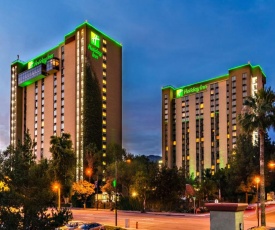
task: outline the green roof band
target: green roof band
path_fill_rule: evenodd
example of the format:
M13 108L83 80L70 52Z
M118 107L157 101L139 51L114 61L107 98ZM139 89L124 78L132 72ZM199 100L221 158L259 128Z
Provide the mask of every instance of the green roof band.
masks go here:
M209 83L213 81L221 80L229 76L229 74L224 74L226 75L223 75L206 80L195 83L189 85L183 86L176 88L170 85L162 87L162 90L169 89L175 90L182 89L187 87L191 87L199 84L203 84ZM265 78L266 78L266 76L263 70L260 65L253 66L249 63L250 64L246 64L235 67L228 69L229 72L234 70L237 69L242 68L246 66L250 66L252 69L253 70L257 68L259 68Z
M40 57L52 51L57 48L62 44L64 44L66 37L67 37L72 34L78 29L84 25L86 24L87 25L91 28L95 30L102 35L106 37L112 41L117 45L121 47L122 47L122 44L118 42L111 38L107 35L94 27L89 23L87 22L85 22L75 28L73 31L69 33L64 36L64 40L57 45L55 47L51 48L45 52L44 52L29 60L25 62L21 60L16 60L11 63L14 64L18 62L25 65L29 62L39 58Z
M88 26L97 32L106 37L112 41L117 45L121 47L122 47L122 44L113 39L101 31L96 28L86 21L85 22L78 26L72 31L65 35L65 38L69 36L74 33L74 32L80 28L84 25L87 25Z

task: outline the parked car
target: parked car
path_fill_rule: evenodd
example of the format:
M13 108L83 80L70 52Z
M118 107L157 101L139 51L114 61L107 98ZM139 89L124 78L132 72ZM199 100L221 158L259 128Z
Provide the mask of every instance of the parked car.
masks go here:
M105 228L102 224L94 222L90 223L84 223L83 225L79 226L78 225L78 229L91 230L105 230Z
M70 221L65 225L54 229L57 230L71 230L76 229L80 226L84 224L84 222L82 221Z

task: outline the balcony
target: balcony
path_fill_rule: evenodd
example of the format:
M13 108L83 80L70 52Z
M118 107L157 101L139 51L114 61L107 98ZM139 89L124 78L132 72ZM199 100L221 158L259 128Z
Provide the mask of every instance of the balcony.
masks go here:
M18 78L18 86L23 87L27 86L47 76L46 67L46 65L45 64L41 64L31 69L25 71L21 73L19 73Z
M57 58L53 58L49 60L48 60L46 64L46 70L48 74L52 74L58 72L59 70L59 59Z

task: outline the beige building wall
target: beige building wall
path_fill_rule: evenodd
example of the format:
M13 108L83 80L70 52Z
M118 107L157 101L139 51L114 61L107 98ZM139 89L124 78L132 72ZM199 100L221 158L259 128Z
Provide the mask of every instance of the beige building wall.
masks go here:
M64 113L65 117L64 126L64 131L71 134L71 139L75 147L76 121L76 63L76 52L75 45L76 47L75 41L73 41L65 45L65 68L64 72L65 78L65 102Z
M178 98L180 99L176 99L176 165L178 168L182 167L182 157L183 159L182 152L182 98Z
M29 132L32 138L34 138L34 118L35 110L34 112L35 106L35 84L34 84L27 86L27 107L26 105L27 110L26 123L26 128L29 129Z
M194 94L190 95L189 96L189 131L190 129L189 136L189 153L190 157L189 164L190 174L194 173L195 178L196 176L196 107L190 105L195 105L196 103L196 95Z
M211 103L210 94L210 85L207 86L207 91L205 91L203 95L204 97L204 138L204 169L209 168L211 168L211 131L212 133L211 126L211 122L210 101Z
M227 162L227 119L227 115L226 90L226 81L221 81L223 82L219 82L219 143L220 147L219 148L219 152L220 168L224 168L226 166Z

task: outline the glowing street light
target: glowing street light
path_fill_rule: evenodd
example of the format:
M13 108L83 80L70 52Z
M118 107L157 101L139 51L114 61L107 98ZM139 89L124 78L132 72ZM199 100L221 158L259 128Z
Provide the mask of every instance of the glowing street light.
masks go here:
M87 168L85 172L89 179L89 183L92 175L92 168Z
M58 210L60 210L61 206L61 199L60 188L60 184L56 182L55 184L54 182L53 189L53 190L57 190L58 194Z
M259 228L259 208L258 204L259 206L258 192L258 187L260 180L260 178L258 177L256 177L255 180L257 187L256 186L257 190L256 196L257 198L256 197L257 204L256 208L257 206L257 211L256 209L257 213L257 217L258 226Z
M275 168L275 163L271 162L267 165L272 169Z

